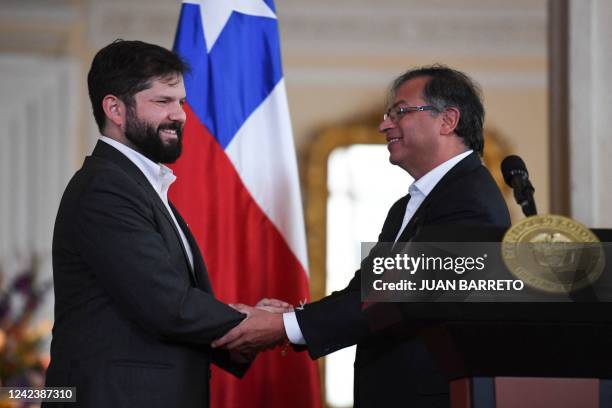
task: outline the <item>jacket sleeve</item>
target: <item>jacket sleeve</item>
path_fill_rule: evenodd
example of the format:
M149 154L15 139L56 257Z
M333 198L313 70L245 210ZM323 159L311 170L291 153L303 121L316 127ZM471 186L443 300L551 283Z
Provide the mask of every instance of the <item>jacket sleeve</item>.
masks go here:
M347 287L315 302L305 305L304 310L296 310L296 317L305 340L309 355L314 359L355 344L375 334L380 334L373 326L373 322L369 315L363 310L361 296L361 269L358 269ZM386 242L393 242L401 224L407 201L407 197L403 197L394 204L389 211L378 239L379 243ZM361 264L367 263L381 247L376 245Z
M250 367L251 363L238 363L232 360L229 351L224 349L211 349L211 355L212 363L218 367L231 374L241 379Z
M74 230L77 235L82 255L92 269L94 274L122 313L148 331L160 338L198 344L208 344L239 323L245 316L216 299L211 294L192 286L184 266L173 265L167 244L159 231L153 208L154 204L143 188L117 171L98 172L80 196L76 214L77 224Z

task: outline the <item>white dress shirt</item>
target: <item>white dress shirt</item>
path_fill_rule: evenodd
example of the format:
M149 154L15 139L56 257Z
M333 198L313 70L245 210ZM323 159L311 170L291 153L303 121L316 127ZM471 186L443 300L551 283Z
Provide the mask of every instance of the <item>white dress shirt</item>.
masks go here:
M184 233L180 227L171 209L168 201L167 194L169 188L176 178L171 169L161 164L156 163L140 153L121 143L115 140L105 136L100 136L100 140L112 146L118 150L123 154L140 169L159 196L169 213L179 233L186 252L192 271L194 267L192 250Z
M396 243L407 225L425 199L443 177L458 163L474 151L470 150L459 154L439 165L411 184L408 189L410 196L405 212L401 227L395 239ZM294 344L306 344L306 343L294 312L283 313L284 326L289 341Z

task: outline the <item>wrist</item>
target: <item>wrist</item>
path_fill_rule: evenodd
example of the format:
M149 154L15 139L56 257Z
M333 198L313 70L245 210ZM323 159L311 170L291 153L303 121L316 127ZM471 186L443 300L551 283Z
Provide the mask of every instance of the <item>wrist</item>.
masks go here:
M284 323L283 314L281 313L277 313L275 314L274 315L274 323L275 329L279 336L279 340L284 342L288 342L288 338L285 327Z

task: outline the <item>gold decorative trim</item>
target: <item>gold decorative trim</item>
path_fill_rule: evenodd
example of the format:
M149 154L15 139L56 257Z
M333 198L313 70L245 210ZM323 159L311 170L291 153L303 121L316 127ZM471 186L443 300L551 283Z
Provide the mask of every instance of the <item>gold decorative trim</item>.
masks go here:
M332 151L340 147L344 147L356 144L382 144L386 141L371 125L358 125L336 126L325 129L320 133L312 144L309 153L306 170L306 226L309 255L311 293L314 300L325 296L326 232L326 212L328 195L327 180L327 161Z
M317 134L307 151L305 182L306 186L305 194L306 198L305 213L308 251L309 255L310 285L311 299L316 300L325 296L326 290L326 214L328 194L327 181L327 165L329 156L334 149L355 144L380 144L385 143L385 139L376 129L376 119L360 124L337 125L326 128ZM322 407L331 408L326 404L325 395L325 359L321 358L319 362L319 372Z

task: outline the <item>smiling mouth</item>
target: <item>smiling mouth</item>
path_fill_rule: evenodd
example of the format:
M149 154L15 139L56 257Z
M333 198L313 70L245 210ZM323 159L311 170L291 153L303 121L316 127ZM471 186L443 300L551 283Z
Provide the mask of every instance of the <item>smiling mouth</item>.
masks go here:
M161 134L172 137L177 137L177 131L174 129L164 129L160 131Z
M399 137L395 137L397 138L389 138L388 141L387 146L388 144L388 146L398 142L402 139Z

